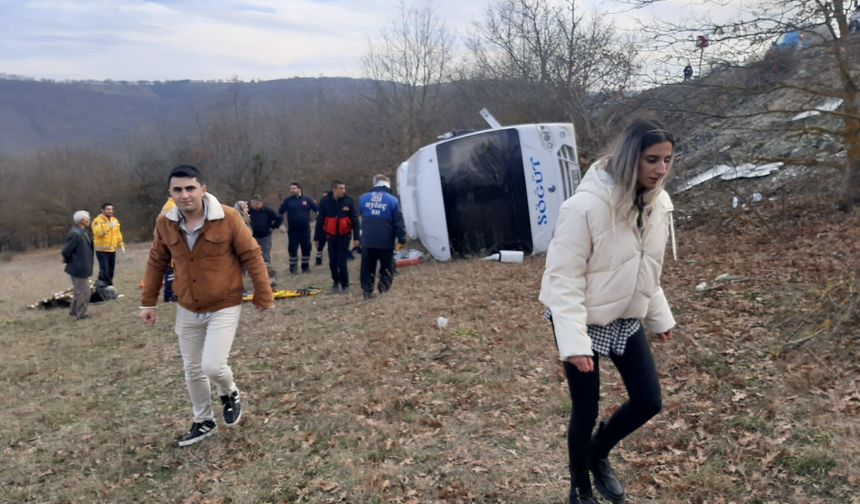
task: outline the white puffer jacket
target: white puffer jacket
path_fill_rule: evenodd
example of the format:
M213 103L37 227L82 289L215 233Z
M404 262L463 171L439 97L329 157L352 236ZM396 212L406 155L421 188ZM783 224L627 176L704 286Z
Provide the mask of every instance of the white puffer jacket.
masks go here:
M587 333L587 324L606 325L620 318L640 318L648 330L658 333L674 328L675 322L659 281L666 244L671 232L674 244L671 213L674 208L665 190L645 209L644 226L641 234L635 225L618 216L610 204L614 185L610 175L597 167L591 167L573 196L562 204L553 237L548 249L539 300L551 310L560 359L565 360L570 356L593 355L591 340Z

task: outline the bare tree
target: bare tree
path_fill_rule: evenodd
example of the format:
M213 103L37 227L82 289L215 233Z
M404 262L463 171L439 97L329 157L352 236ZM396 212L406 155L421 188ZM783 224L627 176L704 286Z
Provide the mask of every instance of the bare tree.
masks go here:
M505 0L488 7L485 19L476 24L476 34L467 41L471 54L471 78L513 83L533 98L546 100L548 95L561 109L567 120L576 123L581 141L591 148L601 144L605 133L601 131L601 125L592 121L591 110L612 100L629 88L636 66L636 45L621 38L612 26L596 15L587 18L578 12L575 0L552 2L548 0Z
M72 212L79 209L86 209L95 214L100 204L110 201L122 209L131 208L126 203L129 192L129 181L124 175L121 161L110 155L92 149L54 148L14 159L13 173L18 174L9 180L12 186L4 189L7 204L16 209L12 214L14 222L0 221L5 232L11 231L12 236L7 239L7 246L19 249L49 245L62 239L69 226Z
M216 109L198 114L197 121L199 136L195 151L201 165L205 167L222 190L223 197L230 199L247 197L267 185L272 178L277 166L262 153L254 135L254 121L260 119L253 115L248 99L242 95L243 83L235 77L228 85L224 101Z
M368 98L376 114L373 123L384 128L386 136L392 144L392 154L401 159L422 145L428 134L429 117L439 102L441 85L449 78L453 40L444 23L434 15L432 4L428 1L420 7L408 5L401 0L397 19L381 33L381 41L376 44L371 44L363 60L364 73L374 82L374 91Z
M775 99L758 109L745 111L743 118L731 113L732 118L749 121L768 117L755 123L758 130L801 138L831 137L839 140L845 148L844 179L840 208L851 209L860 204L860 104L857 97L860 72L856 55L860 47L860 36L850 31L851 5L843 0L759 0L739 3L738 15L733 21L716 23L707 19L683 24L664 23L642 28L654 41L654 48L666 55L662 61L664 68L692 54L695 39L700 35L708 38L707 57L710 68L734 72L735 79L713 78L694 81L690 85L704 89L718 88L721 93L739 97L771 95ZM690 112L717 117L724 115L708 108L709 104L702 102L699 109ZM784 159L797 164L819 165L822 159L807 157L802 159ZM797 97L784 105L774 106L776 98L787 93ZM804 112L818 116L820 121L789 120ZM635 0L628 2L640 7L662 0ZM666 76L657 74L657 82L666 82ZM826 101L837 106L822 106ZM772 41L774 47L765 51Z

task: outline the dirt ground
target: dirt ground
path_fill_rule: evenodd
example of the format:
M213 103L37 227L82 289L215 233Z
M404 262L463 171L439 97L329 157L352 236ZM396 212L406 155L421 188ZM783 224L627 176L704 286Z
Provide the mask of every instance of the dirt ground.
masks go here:
M537 298L544 257L530 257L521 266L465 260L444 264L433 262L402 269L390 294L363 302L357 285L358 261L350 263L353 293L278 301L276 309L260 315L246 305L230 360L247 409L239 428L220 432L199 445L180 450L174 443L191 421L177 344L172 331L174 305L160 305L156 327L144 327L136 318L147 244L135 244L116 266L121 300L91 307L91 319L74 323L64 310L27 310L26 305L67 286L57 248L21 255L0 265L0 374L4 403L0 411L0 502L134 502L563 503L568 485L565 433L570 404L552 336ZM839 213L828 203L809 198L772 202L678 222L679 261L667 258L663 282L679 323L673 342L651 341L663 387L664 411L614 450L612 460L624 480L631 503L775 503L860 502L858 419L860 412L860 339L857 328L857 276L860 253L860 215ZM277 235L274 254L281 287L330 286L326 265L306 275L287 276L284 238ZM603 364L601 416L609 415L624 399L623 385L614 368ZM435 326L440 315L450 319L446 329Z

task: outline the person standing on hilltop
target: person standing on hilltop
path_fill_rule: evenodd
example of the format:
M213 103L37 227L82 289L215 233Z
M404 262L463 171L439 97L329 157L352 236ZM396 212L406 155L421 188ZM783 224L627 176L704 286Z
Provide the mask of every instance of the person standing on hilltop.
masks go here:
M674 137L656 121L635 120L619 136L607 156L593 164L572 196L563 203L546 258L539 299L546 306L567 380L572 406L568 435L569 466L571 475L570 503L594 503L589 470L599 492L613 503L624 502L624 490L609 461L609 453L616 444L644 424L661 410L661 390L655 365L645 333L646 328L664 341L671 340L675 321L659 281L665 247L671 235L674 249L671 200L663 188L673 161ZM628 400L591 436L597 419L600 383L598 370L601 357L608 357L619 371L628 393Z
M108 286L113 285L116 259L116 253L118 249L125 253L125 248L120 223L114 215L114 207L112 203L104 203L101 207L101 212L92 222L92 229L96 254L99 265L99 273L98 280Z
M290 186L290 195L283 202L278 211L279 215L286 218L288 241L289 265L289 271L292 275L297 273L298 259L298 251L301 247L301 270L304 274L310 271L309 265L311 250L311 234L310 230L311 212L319 212L319 207L311 197L303 195L301 185L297 182L293 182Z
M210 383L214 382L223 407L224 426L231 427L237 425L243 414L240 392L234 381L228 358L240 318L243 296L242 268L248 272L254 286L253 304L261 312L273 306L273 295L260 248L240 216L233 208L223 205L209 192L199 169L189 165L179 165L172 170L168 178L168 191L177 206L157 218L155 234L146 268L139 316L145 325L154 325L156 321L156 304L160 281L172 260L175 274L175 291L178 297L175 328L184 365L186 385L192 404L193 421L190 430L178 441L181 448L201 441L217 431L212 408Z
M61 254L66 265L64 271L70 275L74 290L73 298L70 307L70 315L75 316L76 320L88 319L87 309L91 295L89 284L89 278L93 273L94 253L92 240L87 230L90 224L90 214L82 209L73 214L74 225L71 227Z

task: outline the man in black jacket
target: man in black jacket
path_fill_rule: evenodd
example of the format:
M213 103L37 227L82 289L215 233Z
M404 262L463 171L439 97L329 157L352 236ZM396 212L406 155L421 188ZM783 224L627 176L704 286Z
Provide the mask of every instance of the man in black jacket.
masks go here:
M288 239L289 269L291 274L297 273L298 251L300 246L302 251L301 266L302 272L309 272L309 263L311 251L311 236L310 231L311 211L319 213L319 208L313 198L303 195L301 185L297 182L293 182L290 186L290 194L283 202L278 212L281 217L286 217Z
M334 180L331 185L331 193L320 202L315 235L318 239L317 249L322 247L320 240L324 236L327 241L329 252L329 264L333 282L331 292L347 293L349 289L349 275L347 265L351 234L354 241L354 247L360 247L360 224L355 206L352 198L346 195L345 185L342 181Z
M262 249L263 259L267 266L271 264L270 256L272 245L272 230L280 227L282 220L280 216L270 208L264 206L260 195L255 195L251 200L249 211L250 220L253 236L256 240Z
M79 320L88 318L87 310L91 294L88 280L93 272L94 255L93 242L87 230L90 224L90 214L82 209L73 214L74 227L72 226L67 236L66 242L62 250L63 261L66 265L64 271L71 276L74 289L74 296L70 308L70 314Z

